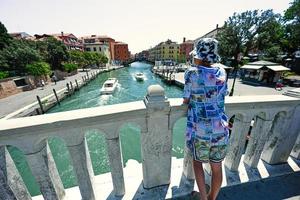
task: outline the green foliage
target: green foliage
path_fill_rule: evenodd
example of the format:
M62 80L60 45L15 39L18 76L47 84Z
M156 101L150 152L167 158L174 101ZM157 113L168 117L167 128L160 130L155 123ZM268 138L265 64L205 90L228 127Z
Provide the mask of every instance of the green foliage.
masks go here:
M28 73L34 76L50 75L51 74L51 70L49 64L45 62L35 62L31 64L27 64L26 69Z
M9 75L10 74L6 71L0 71L0 80L8 77Z
M52 37L50 37L45 40L45 43L47 44L41 44L41 47L44 47L43 46L47 48L46 59L47 62L51 64L52 69L58 69L63 70L62 63L63 62L68 60L68 57L69 55L65 46L62 42ZM43 51L43 49L40 50Z
M239 14L235 13L226 21L222 31L216 36L219 41L220 51L219 49L220 54L224 57L230 58L233 57L236 61L240 53L247 55L249 51L253 49L257 49L263 51L274 46L273 44L280 45L280 39L283 35L283 30L282 26L279 21L280 19L280 15L274 14L272 10L261 11L256 10L252 11L247 11Z
M97 65L104 64L108 63L108 59L105 55L94 52L85 52L74 50L73 50L69 52L69 61L74 63L78 64L78 67L80 67L84 68L91 65Z
M7 33L7 30L5 26L0 21L0 50L4 49L5 47L9 46L10 41L12 40L11 36Z
M72 72L73 71L78 69L78 65L76 63L72 63L68 62L69 63L64 63L62 64L64 69L64 71Z
M26 72L25 68L27 64L34 62L40 61L42 57L40 55L38 51L30 46L27 41L23 40L19 40L13 39L8 47L4 48L0 53L0 60L1 58L0 65L0 70L4 70L15 71L17 75L18 74L23 74Z
M300 48L300 0L294 0L291 4L291 6L286 10L284 14L285 26L285 37L286 41L284 43L284 47L287 52L292 53L298 49L296 48Z

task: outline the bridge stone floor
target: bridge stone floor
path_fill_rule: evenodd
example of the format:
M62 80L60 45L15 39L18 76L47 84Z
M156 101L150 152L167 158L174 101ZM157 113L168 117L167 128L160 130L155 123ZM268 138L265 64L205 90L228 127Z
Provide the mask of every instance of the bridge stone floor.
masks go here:
M255 199L274 200L284 199L293 200L300 200L300 160L297 160L290 157L287 163L278 165L269 165L260 160L257 169L249 169L242 161L239 167L239 173L234 173L226 169L224 171L222 188L219 195L218 200L251 200ZM172 160L171 181L170 185L153 188L149 190L143 188L142 181L142 165L134 160L129 160L124 169L124 175L126 194L122 197L115 197L113 194L113 187L110 173L102 174L95 177L95 182L97 194L97 199L116 200L127 200L132 199L137 200L141 200L145 199L150 200L172 199L177 200L192 200L197 199L197 195L191 197L191 191L198 191L196 184L192 181L186 179L182 174L182 169L183 159L178 159L173 157ZM66 200L75 200L80 199L79 187L74 187L66 190ZM42 200L43 198L40 194L40 196L33 197L33 200ZM208 173L206 170L206 184L210 182Z

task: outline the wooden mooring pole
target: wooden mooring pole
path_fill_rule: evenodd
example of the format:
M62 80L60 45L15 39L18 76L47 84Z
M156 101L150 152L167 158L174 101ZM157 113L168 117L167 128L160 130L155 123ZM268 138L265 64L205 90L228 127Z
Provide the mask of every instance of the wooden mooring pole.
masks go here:
M44 114L45 113L43 107L40 97L38 95L36 96L41 110L42 114Z
M58 105L60 105L60 102L55 89L53 89L54 94Z
M79 85L77 79L75 79L75 83L76 83L77 90L79 90Z

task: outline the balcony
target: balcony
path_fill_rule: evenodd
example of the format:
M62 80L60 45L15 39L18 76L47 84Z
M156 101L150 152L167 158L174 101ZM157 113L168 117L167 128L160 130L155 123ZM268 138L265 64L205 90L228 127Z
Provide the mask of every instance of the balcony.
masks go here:
M171 158L173 126L180 119L186 116L187 105L182 105L182 99L167 99L164 94L164 89L156 85L149 87L144 101L140 101L64 112L37 116L5 120L0 120L0 181L2 188L0 194L0 199L90 199L159 199L181 197L191 192L194 187L194 177L191 158L185 153L184 159ZM235 116L230 139L230 147L224 163L225 169L223 187L263 179L282 174L300 171L300 122L300 99L279 95L269 95L267 96L247 96L227 97L226 102L226 109L229 117ZM78 187L66 189L63 186L47 141L51 137L59 137L64 141L70 154L78 182ZM85 135L87 131L92 129L104 132L111 172L107 174L94 176ZM125 169L122 160L122 152L120 146L120 137L119 128L126 123L136 124L141 129L141 141L142 165L133 161L129 162ZM31 197L21 178L5 145L11 145L20 149L25 155L32 172L40 188L42 196ZM247 135L252 118L255 121L245 154L244 149ZM207 177L209 182L210 168L206 166Z

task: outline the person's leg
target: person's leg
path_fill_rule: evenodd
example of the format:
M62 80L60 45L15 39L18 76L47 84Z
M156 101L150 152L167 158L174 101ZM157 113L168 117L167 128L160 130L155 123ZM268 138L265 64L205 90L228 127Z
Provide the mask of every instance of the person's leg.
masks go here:
M205 183L204 171L203 169L202 162L196 161L194 159L193 164L195 175L196 182L200 193L200 199L203 200L207 200L207 197Z
M214 200L216 199L221 187L222 183L222 162L216 163L210 162L210 163L212 174L211 188L208 196L208 200Z

